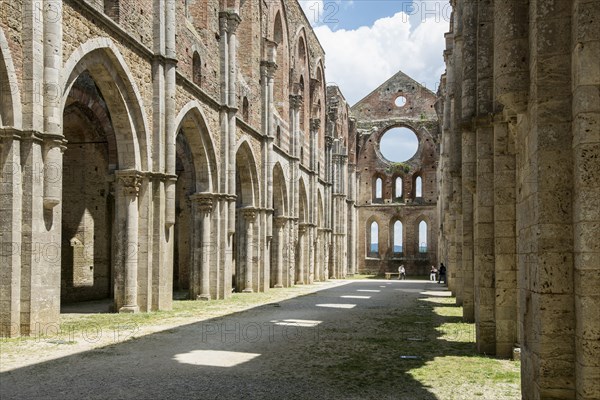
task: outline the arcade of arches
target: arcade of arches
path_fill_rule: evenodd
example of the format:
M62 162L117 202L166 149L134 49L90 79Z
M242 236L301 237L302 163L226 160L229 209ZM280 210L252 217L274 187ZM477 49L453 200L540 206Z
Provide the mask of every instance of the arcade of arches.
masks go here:
M453 13L444 53L447 69L436 95L400 71L351 108L338 87L326 85L324 51L297 1L64 0L17 0L0 3L0 335L32 335L59 321L61 304L109 298L113 312L142 312L171 309L175 291L197 301L225 299L233 292L254 292L350 276L358 272L384 273L404 264L409 275L426 275L432 264L448 263L448 284L464 311L464 320L476 322L478 350L506 358L520 347L524 399L600 399L599 232L600 65L599 6L597 1L452 0ZM413 132L418 142L414 155L400 162L389 160L381 153L381 138L396 127Z

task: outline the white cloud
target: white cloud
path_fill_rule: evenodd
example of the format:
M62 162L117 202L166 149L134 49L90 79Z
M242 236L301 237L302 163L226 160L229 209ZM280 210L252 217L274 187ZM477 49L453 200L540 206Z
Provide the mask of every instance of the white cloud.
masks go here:
M370 27L363 27L353 30L338 30L334 32L326 25L321 25L314 28L326 52L326 76L328 82L338 84L350 104L354 104L373 90L399 70L403 71L417 81L426 85L430 90L435 91L441 75L445 69L442 56L445 45L444 33L448 31L448 22L433 16L419 23L415 28L411 29L411 18L400 11L393 16L379 19Z

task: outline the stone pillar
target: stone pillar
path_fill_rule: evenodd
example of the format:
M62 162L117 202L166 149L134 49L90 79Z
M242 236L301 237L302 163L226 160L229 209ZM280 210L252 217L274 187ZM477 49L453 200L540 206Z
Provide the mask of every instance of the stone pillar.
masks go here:
M255 266L254 263L254 249L255 245L254 242L254 224L257 214L256 208L249 207L244 209L243 210L243 215L246 223L245 240L245 247L246 251L245 258L245 283L243 291L245 293L253 293L253 271Z
M530 3L530 69L531 89L526 116L519 117L517 138L518 158L517 219L518 267L524 274L519 280L523 290L520 294L519 314L523 324L521 334L522 395L524 400L557 398L572 399L576 397L575 322L576 308L574 303L573 238L581 233L573 231L573 153L565 150L573 147L572 122L572 58L571 24L572 3L559 0L537 0Z
M574 161L573 194L574 249L575 315L576 320L575 335L576 357L576 392L578 400L589 399L600 399L600 351L598 341L600 337L600 316L597 308L600 303L600 247L598 238L600 222L600 189L598 183L600 172L600 65L598 61L600 52L600 38L597 32L597 25L600 20L600 9L597 2L575 0L573 9L572 56L573 96L573 129L572 156Z
M228 142L229 146L229 161L227 170L229 188L228 193L232 195L236 193L235 183L236 165L235 149L236 145L236 131L237 127L236 116L238 111L237 106L237 40L236 31L241 21L240 16L236 13L227 13L227 31L228 49L229 53L227 70L228 78L228 84L227 103L229 107L228 116L228 120L229 128L228 132L229 138ZM231 202L229 206L229 234L235 233L235 202Z
M510 357L514 346L517 341L517 305L516 246L516 224L515 161L514 133L509 131L509 125L502 115L498 115L494 123L494 243L495 281L495 293L496 355L500 357ZM512 124L514 130L514 120Z
M118 180L117 204L117 251L115 268L118 277L122 277L122 285L117 278L115 285L116 308L123 313L134 313L139 311L138 298L138 197L143 175L137 171L129 170L116 171L116 176Z
M302 223L298 225L298 263L297 278L295 284L297 285L301 285L305 284L305 256L304 251L305 253L305 247L304 243L307 229L305 224Z
M194 227L193 240L194 246L193 253L192 278L190 284L190 298L200 300L211 300L210 275L211 256L212 245L211 241L212 235L212 225L213 195L210 193L199 193L189 197L193 203L194 219Z
M276 277L274 287L277 288L283 288L284 263L284 259L283 255L285 244L285 236L284 232L286 225L287 221L287 217L274 217L274 226L276 234L276 248L277 254L276 258L277 262L276 267Z
M474 292L476 283L474 279L474 254L473 235L474 201L473 196L475 188L476 148L476 139L472 119L475 115L476 105L477 53L477 2L473 0L463 0L463 30L462 35L464 43L462 50L462 93L460 113L461 117L460 124L462 132L462 163L461 167L462 187L462 235L463 282L464 288L463 311L465 320L474 321Z
M20 322L21 302L21 275L22 205L21 184L22 186L20 152L21 142L6 130L0 132L0 221L0 266L0 337L10 337L19 336L21 332Z
M493 154L493 84L493 54L494 12L492 0L480 0L476 9L477 29L476 55L477 59L476 80L476 117L474 121L476 140L476 154L474 234L474 256L475 310L477 345L479 352L483 354L496 354L495 294L494 225L494 202L493 181L494 177Z

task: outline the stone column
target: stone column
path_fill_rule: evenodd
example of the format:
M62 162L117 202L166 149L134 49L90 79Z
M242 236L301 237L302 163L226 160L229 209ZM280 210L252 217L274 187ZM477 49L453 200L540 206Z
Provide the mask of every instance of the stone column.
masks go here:
M21 142L15 137L17 132L11 132L7 129L0 131L0 182L0 221L0 267L0 301L2 305L0 309L0 337L12 337L19 336L21 332L20 319L21 315L21 273L22 219L22 198L21 191L22 185L20 152Z
M462 35L464 42L462 49L462 78L461 85L462 89L461 110L457 110L460 116L460 126L462 133L462 163L461 167L462 187L462 247L464 296L463 303L463 310L465 321L474 321L474 292L475 288L474 273L474 256L473 231L475 179L476 157L476 140L472 119L475 114L476 108L477 50L477 0L463 0L463 13L462 18L463 30Z
M249 207L244 209L243 210L243 214L246 224L245 241L246 255L245 262L245 286L243 290L244 293L249 293L253 292L253 280L254 258L254 222L258 213L255 208Z
M210 289L210 269L211 261L210 257L212 246L211 240L212 236L212 225L213 195L210 193L199 193L189 197L193 201L194 219L194 234L193 239L194 247L193 251L192 280L190 283L191 298L199 300L211 300Z
M298 227L298 267L296 284L301 285L305 284L304 276L305 274L305 255L304 253L305 249L304 243L306 231L306 225L302 223Z
M572 156L574 161L573 196L574 259L575 303L576 387L577 399L600 399L600 351L598 345L600 334L600 319L598 308L600 301L600 247L598 238L600 222L600 189L598 183L600 172L600 136L599 132L600 116L600 66L598 62L600 51L600 38L597 31L597 25L600 20L600 9L597 2L575 0L573 11L574 26L571 46L572 50L573 102L573 127Z
M283 281L284 263L283 254L285 243L284 232L287 221L287 217L274 217L274 226L276 234L277 251L276 262L276 280L274 286L276 288L283 288Z
M121 171L116 171L118 194L118 206L117 213L118 217L117 248L117 262L116 269L119 269L123 278L122 304L119 304L119 289L115 290L115 295L117 298L117 307L120 313L134 313L139 311L138 300L138 224L138 197L142 181L143 175L137 171L129 170L123 170Z
M518 289L516 263L516 204L515 181L516 183L515 164L514 129L515 121L510 124L513 128L509 133L509 125L503 115L497 115L494 124L494 251L495 273L495 292L496 355L500 357L510 357L514 346L517 341L517 303Z
M530 3L530 19L529 34L531 47L529 69L531 88L526 115L518 119L517 147L520 151L517 157L518 185L517 218L518 268L524 272L519 281L523 289L519 297L519 313L523 323L520 342L523 377L522 394L524 400L558 398L574 400L576 388L575 332L576 326L575 287L573 251L574 237L582 234L573 230L573 201L574 163L572 151L566 151L573 146L572 121L572 63L573 43L571 39L572 3L558 0L537 0Z
M493 93L493 60L494 9L492 0L486 2L480 2L476 10L477 26L477 56L476 117L474 121L476 140L476 190L475 194L474 237L475 269L476 331L478 351L483 354L496 354L495 278L494 241L494 197L493 184L494 176L493 153L493 114L494 110Z
M229 161L227 171L229 188L228 193L232 195L236 193L235 183L236 165L235 149L236 145L236 131L237 127L236 116L238 111L237 106L237 40L236 31L241 21L240 16L236 13L227 13L228 51L229 51L227 73L228 74L227 103L229 107L228 116L228 120L229 128L228 132L229 138L228 142L229 148ZM232 235L235 230L235 202L231 202L229 206L229 234Z

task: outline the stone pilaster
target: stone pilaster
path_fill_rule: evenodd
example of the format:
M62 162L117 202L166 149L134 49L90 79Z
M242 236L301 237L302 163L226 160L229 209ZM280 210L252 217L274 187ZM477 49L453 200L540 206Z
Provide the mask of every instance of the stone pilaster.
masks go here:
M297 262L298 268L296 272L296 285L301 285L305 284L305 274L307 269L305 265L306 258L305 255L305 244L307 229L307 225L303 223L298 225L298 256Z
M138 197L142 183L143 175L137 171L129 170L116 171L117 185L117 250L115 258L117 275L115 286L115 307L119 312L128 313L134 313L139 311L138 300L138 254L139 250L138 243Z
M517 304L516 243L516 200L515 183L516 179L515 162L514 120L510 125L514 126L511 133L508 123L503 116L497 115L494 124L494 251L495 273L495 293L496 355L502 357L510 357L514 346L517 341Z
M214 203L213 199L214 195L210 193L199 193L189 197L193 204L193 209L194 227L192 239L192 243L194 243L191 271L190 294L190 299L207 300L211 299L210 275L211 271L211 254L213 254L212 231L212 215Z
M285 238L285 229L287 222L287 217L275 217L274 220L275 235L276 241L276 267L275 281L274 288L282 288L284 281L284 267L285 269L284 260Z
M257 215L257 211L254 207L243 208L243 215L245 223L245 258L244 263L245 267L244 282L244 286L243 293L251 293L255 290L253 288L254 286L253 275L255 267L255 259L256 257L254 253L255 249L254 236L254 225Z
M22 197L20 189L22 184L20 150L21 144L16 131L12 134L0 131L0 220L3 221L0 227L0 337L11 337L18 336L21 332L20 314L21 310L21 273L22 223Z
M576 389L577 399L588 399L600 398L600 350L598 344L600 336L600 316L598 312L600 301L600 247L598 238L600 222L600 188L598 184L600 173L600 67L598 61L600 57L600 38L596 31L600 17L600 9L597 2L575 0L573 8L573 30L571 39L573 88L573 130L572 155L574 163L573 189L574 269L574 281L576 285L574 296L576 324L575 329L576 363Z
M575 327L573 256L573 153L565 150L573 145L572 124L571 39L571 3L558 0L538 0L530 4L530 66L531 89L526 118L521 117L517 142L519 150L517 165L518 174L517 237L519 259L518 268L523 272L519 314L523 322L520 341L523 379L522 394L525 400L551 398L575 399L575 346L573 334Z

